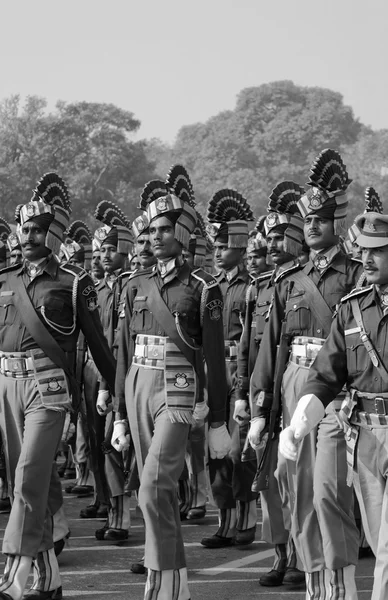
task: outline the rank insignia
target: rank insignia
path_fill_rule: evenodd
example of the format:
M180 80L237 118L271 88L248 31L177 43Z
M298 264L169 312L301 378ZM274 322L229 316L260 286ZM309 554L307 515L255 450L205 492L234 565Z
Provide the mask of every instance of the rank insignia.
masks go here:
M322 270L326 268L328 266L329 262L328 258L325 256L324 255L320 256L318 255L315 259L314 261L314 265L318 268L316 269Z
M316 187L312 187L312 195L309 202L309 208L315 210L319 209L322 205L322 197L320 192Z
M156 206L157 210L162 212L167 210L168 209L166 199L164 198L160 198L157 202Z
M55 378L50 378L48 382L47 391L54 392L61 390L62 388L57 379Z
M266 224L270 227L272 228L273 227L277 224L278 220L278 215L275 213L270 213L266 218Z
M35 214L35 207L33 203L30 203L26 205L26 213L28 217L33 217Z
M87 298L86 303L87 303L87 307L90 312L94 311L97 307L97 298L95 297L90 297L92 298Z
M210 314L210 318L213 320L218 320L221 318L223 305L222 301L218 299L214 299L205 306L208 308Z
M187 380L187 375L184 373L177 373L175 376L175 381L174 386L181 389L186 388L190 385L189 384Z
M388 291L383 292L380 297L381 299L381 303L384 307L388 307Z

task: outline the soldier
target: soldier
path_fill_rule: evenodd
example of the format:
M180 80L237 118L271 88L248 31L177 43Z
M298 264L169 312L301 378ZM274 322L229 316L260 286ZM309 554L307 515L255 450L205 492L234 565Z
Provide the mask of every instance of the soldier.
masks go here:
M248 407L249 382L254 367L267 321L269 309L276 282L301 268L297 259L301 251L303 243L303 221L296 206L298 200L305 190L290 180L278 184L273 190L269 198L268 214L260 224L264 231L265 237L258 231L255 243L266 249L276 269L259 276L248 288L245 323L238 354L237 364L238 384L238 399L236 403L236 417L241 420L249 413L253 422L257 417L257 406ZM259 584L265 586L277 586L283 584L304 582L304 574L296 568L297 560L295 548L290 533L291 523L290 506L282 504L275 472L277 465L278 436L271 442L267 485L268 489L261 489L261 502L263 518L262 537L266 542L275 545L275 561L271 570L260 577ZM253 440L253 447L257 446Z
M280 449L288 460L295 460L299 451L299 443L320 421L325 414L325 408L346 384L349 393L340 411L345 427L348 450L348 484L351 485L353 477L367 538L376 557L372 596L372 600L383 600L388 596L387 553L387 488L388 374L386 367L388 356L386 341L387 327L388 248L388 216L375 212L368 212L357 217L355 223L359 231L356 241L362 250L362 259L369 286L355 289L342 300L328 338L310 370L309 375L300 393L300 399L289 426L281 434Z
M282 393L283 425L287 426L295 409L300 390L308 374L308 370L321 348L330 330L333 312L343 296L351 290L360 275L363 265L345 255L339 245L339 236L344 230L347 204L345 193L350 181L343 161L337 152L327 149L319 155L312 166L308 184L311 188L298 200L298 207L304 219L304 237L310 249L310 259L304 267L278 283L275 289L269 320L263 338L251 381L252 400L258 407L258 418L251 425L251 438L258 443L265 428L273 398L276 357L279 344L278 356L287 357L289 344L291 351L288 364L276 364L276 379L282 377ZM311 433L301 446L296 470L289 462L286 466L287 478L279 478L281 497L291 500L292 520L292 537L306 573L307 598L325 598L325 588L337 594L354 594L353 577L358 551L358 535L352 512L352 492L346 485L346 449L343 433L338 423L336 411L341 402L338 398L327 410L321 425ZM282 466L284 459L279 456L279 473L285 472Z
M235 408L236 390L237 353L245 316L245 294L250 281L249 274L242 264L248 241L248 222L253 220L252 211L244 198L234 190L225 189L217 192L210 200L208 210L209 232L213 240L215 265L219 272L215 277L221 287L224 303L223 315L224 333L224 351L227 372L228 402L227 422L233 445L230 455L220 460L209 460L209 468L213 497L219 510L219 527L214 535L202 539L201 544L209 548L227 547L235 543L243 545L252 543L255 537L257 514L256 502L258 494L250 491L255 472L255 465L250 462L241 463L241 454L248 429L248 421L237 424L233 417Z
M95 239L100 241L100 254L105 276L96 288L101 319L105 335L112 352L116 353L116 333L120 308L120 299L130 273L124 270L132 240L131 227L129 220L113 202L103 201L96 206L95 216L103 225L95 233ZM109 489L110 502L108 516L106 524L95 532L96 538L114 541L127 539L130 526L130 495L125 492L126 466L122 452L117 452L110 444L111 433L113 429L113 419L111 395L102 383L99 389L96 405L97 414L106 418L105 427L105 473Z
M196 423L191 427L186 455L186 462L187 468L179 481L180 519L196 520L201 519L206 515L207 490L206 461L207 446L206 439L206 425L204 421L196 421ZM193 233L191 234L189 244L187 248L182 248L182 255L192 269L199 268L204 269L206 261L206 250L207 240L205 224L201 215L197 212L198 220L197 225Z
M69 446L70 454L73 454L73 458L76 470L76 483L65 488L65 492L79 495L89 495L93 494L94 488L94 482L93 469L90 463L90 447L89 432L86 419L86 409L84 397L82 399L76 422L76 431L75 448L73 453L71 446ZM92 235L86 224L80 220L76 220L71 223L65 234L65 238L64 242L61 246L61 251L66 262L77 266L84 269L89 272L91 268L92 252ZM83 372L86 359L86 354L87 348L84 335L80 333L77 345L76 370L76 376L83 396Z
M18 600L22 597L32 563L35 569L35 579L31 590L23 597L43 600L63 597L58 566L53 547L52 530L52 516L62 503L61 489L54 462L63 427L66 411L71 410L71 393L76 401L77 388L73 370L77 339L80 328L84 332L99 368L113 390L114 361L105 340L97 310L97 297L91 280L85 272L73 266L61 266L53 254L58 254L62 236L69 221L70 207L67 190L63 180L53 172L44 176L38 184L30 202L18 207L16 217L24 260L22 265L14 265L2 271L0 277L0 338L1 342L0 389L0 426L4 444L8 472L13 493L13 503L3 542L3 552L8 556L0 589L0 598L6 600Z
M269 266L267 263L267 248L265 243L262 243L263 237L258 227L261 224L258 222L255 229L249 233L249 236L247 250L247 269L252 279L256 279L260 275L270 270Z
M120 334L116 383L117 409L113 442L118 447L125 443L126 424L122 418L128 414L140 477L139 504L144 517L146 534L145 551L145 565L148 569L145 598L190 599L176 489L183 468L189 430L195 419L204 419L208 410L204 397L204 357L208 367L208 392L210 413L209 446L212 457L223 457L230 449L230 439L225 426L225 410L226 394L224 365L217 359L223 353L222 330L222 301L219 288L214 278L200 269L193 271L182 258L182 246L187 246L196 222L196 212L193 204L191 183L184 168L178 165L171 169L166 182L157 181L148 183L142 192L141 209L146 210L150 224L150 239L157 264L153 268L138 272L128 282L125 303L124 317L119 329Z

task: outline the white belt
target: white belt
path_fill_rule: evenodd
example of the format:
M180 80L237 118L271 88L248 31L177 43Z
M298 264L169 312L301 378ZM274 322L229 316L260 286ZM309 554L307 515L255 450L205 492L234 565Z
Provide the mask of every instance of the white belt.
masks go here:
M152 359L163 360L165 355L165 346L161 345L157 345L149 344L146 345L142 344L136 344L135 349L135 353L134 353L136 357Z

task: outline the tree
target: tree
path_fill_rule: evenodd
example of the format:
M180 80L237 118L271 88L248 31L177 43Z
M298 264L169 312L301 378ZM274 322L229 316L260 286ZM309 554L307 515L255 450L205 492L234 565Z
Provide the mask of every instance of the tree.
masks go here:
M301 87L289 81L280 81L242 90L238 96L235 110L223 112L204 123L183 127L179 132L173 150L174 159L185 164L191 174L202 211L213 192L222 187L234 187L246 196L257 216L265 212L268 196L275 185L283 179L293 179L302 184L307 181L309 168L316 155L324 148L331 147L340 151L356 142L361 129L360 123L355 119L351 108L344 105L341 94L326 89Z
M73 213L71 217L85 219L91 227L95 227L93 216L94 208L100 199L109 199L121 205L122 210L131 218L136 217L139 194L145 182L154 176L154 163L147 159L145 152L145 141L132 141L133 134L141 124L131 113L113 105L82 102L69 104L59 101L54 113L46 114L46 100L30 96L22 107L19 96L15 96L0 103L0 192L2 196L2 214L9 219L17 202L25 202L40 176L45 172L53 170L59 173L67 183L71 192Z

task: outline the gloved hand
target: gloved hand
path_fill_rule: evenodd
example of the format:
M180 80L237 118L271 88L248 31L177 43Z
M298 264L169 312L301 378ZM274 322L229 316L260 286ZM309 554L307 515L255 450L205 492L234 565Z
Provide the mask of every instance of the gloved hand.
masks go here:
M96 409L99 415L103 416L107 414L112 411L112 403L107 404L110 397L110 394L108 390L99 390L97 399L96 404Z
M249 442L253 449L259 449L266 440L265 435L263 437L263 433L266 427L267 423L265 417L256 417L252 419L250 427L248 434L248 438Z
M121 452L129 448L130 440L130 436L128 432L128 423L126 419L120 420L114 422L112 438L111 439L111 443L113 447L116 451Z
M225 423L219 427L215 428L211 427L209 429L209 436L208 441L210 457L213 459L222 459L228 454L231 449L231 438L228 431Z
M196 403L193 413L194 420L198 423L203 423L209 412L209 408L206 402L207 401L201 401L203 402Z
M233 418L240 426L248 422L250 418L250 415L248 401L240 399L235 401Z
M325 414L325 410L319 398L313 394L309 394L302 397L299 401L295 411L292 417L290 425L281 432L279 438L279 450L286 459L296 461L297 457L297 446L304 437L309 434L312 430L319 422Z

